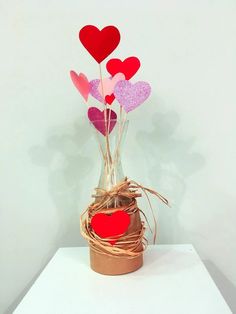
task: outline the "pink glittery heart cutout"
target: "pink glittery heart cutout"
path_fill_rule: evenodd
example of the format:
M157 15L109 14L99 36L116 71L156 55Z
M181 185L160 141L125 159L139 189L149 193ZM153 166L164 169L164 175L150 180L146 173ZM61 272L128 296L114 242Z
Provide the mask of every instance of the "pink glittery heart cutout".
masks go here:
M99 82L100 84L100 79L94 79L89 82L90 93L94 98L103 103L104 103L103 99L101 95L98 90Z
M133 110L143 103L149 96L151 92L151 86L146 82L140 81L134 84L133 84L127 80L122 80L117 83L114 89L114 94L117 100L127 113Z

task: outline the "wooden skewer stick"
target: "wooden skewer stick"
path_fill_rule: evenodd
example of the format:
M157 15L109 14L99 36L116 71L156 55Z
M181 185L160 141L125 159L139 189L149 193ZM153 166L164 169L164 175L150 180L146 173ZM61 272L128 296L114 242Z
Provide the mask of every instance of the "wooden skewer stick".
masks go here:
M104 89L102 75L102 71L101 64L99 64L99 71L100 79L102 90L102 96L104 104L105 116L105 127L106 135L105 133L106 143L106 157L104 161L105 163L106 174L107 182L107 187L109 184L110 168L112 163L111 152L110 154L109 136L109 132L107 120L107 105L105 101Z

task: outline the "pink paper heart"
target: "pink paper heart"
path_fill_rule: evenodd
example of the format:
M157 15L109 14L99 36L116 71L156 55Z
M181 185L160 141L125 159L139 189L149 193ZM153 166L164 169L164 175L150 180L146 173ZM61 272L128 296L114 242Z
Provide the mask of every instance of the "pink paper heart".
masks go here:
M149 96L151 92L151 86L146 82L144 82L140 81L134 84L131 83L127 80L122 80L124 81L119 81L116 85L114 89L114 94L117 100L127 113L133 110L143 103Z
M103 99L98 90L98 86L100 82L100 80L98 79L93 79L95 80L91 80L89 83L90 93L94 98L103 103L104 103Z
M98 86L98 90L101 96L104 96L105 99L105 96L110 95L113 93L115 85L120 81L125 79L125 75L122 73L117 73L116 75L111 78L104 78L101 83L101 81L100 81Z
M81 73L79 75L74 71L70 71L70 73L71 79L73 83L80 93L87 103L89 93L89 89L90 89L88 80L85 74Z
M108 109L101 111L98 108L94 107L90 107L88 110L88 117L90 121L94 126L97 130L105 136L107 133L110 134L114 127L116 123L117 116L115 112L113 110L109 109ZM106 114L106 120L105 117L105 112ZM109 127L109 131L108 129Z

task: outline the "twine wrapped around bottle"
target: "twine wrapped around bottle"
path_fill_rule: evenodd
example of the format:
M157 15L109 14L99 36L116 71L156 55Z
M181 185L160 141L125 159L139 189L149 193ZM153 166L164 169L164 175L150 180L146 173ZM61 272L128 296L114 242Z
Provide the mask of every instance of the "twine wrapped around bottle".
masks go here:
M140 213L143 215L151 231L151 229L147 219L145 213L138 208L136 198L141 197L142 196L141 191L144 193L148 201L152 213L154 224L153 238L154 244L156 239L156 220L148 194L149 193L158 197L161 201L167 205L169 205L168 200L156 191L145 187L132 180L125 179L125 180L121 182L108 191L96 187L96 194L92 195L96 200L81 214L80 221L81 235L88 240L91 250L94 252L116 258L122 258L130 259L139 257L147 247L148 242L144 235L145 229L145 222L140 220ZM112 214L118 210L122 210L129 214L131 219L130 227L124 234L117 238L102 238L97 235L92 228L90 223L93 216L98 213ZM115 240L115 245L110 244L111 240ZM116 204L122 204L120 206Z

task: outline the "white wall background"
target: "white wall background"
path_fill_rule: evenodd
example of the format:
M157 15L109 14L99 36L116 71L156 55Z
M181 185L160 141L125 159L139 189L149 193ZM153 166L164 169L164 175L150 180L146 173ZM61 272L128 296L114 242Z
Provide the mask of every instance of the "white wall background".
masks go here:
M77 31L86 24L94 24L101 28L112 23L120 29L122 38L119 47L111 56L123 58L137 54L143 65L135 79L149 80L154 90L149 101L130 115L130 126L123 160L126 174L147 186L155 188L169 198L173 205L170 210L159 204L157 212L159 219L159 243L193 243L232 310L236 312L235 290L236 280L236 253L235 238L236 198L235 194L236 178L236 134L235 130L236 102L235 84L236 80L236 21L236 4L235 0L125 1L100 0L96 1L63 1L1 0L0 8L0 214L0 313L11 313L14 308L58 247L86 245L79 234L79 214L90 201L90 195L97 182L99 171L98 151L89 129L86 118L86 107L71 82L68 74L70 69L86 73L90 79L98 77L98 67L82 46L77 38Z

